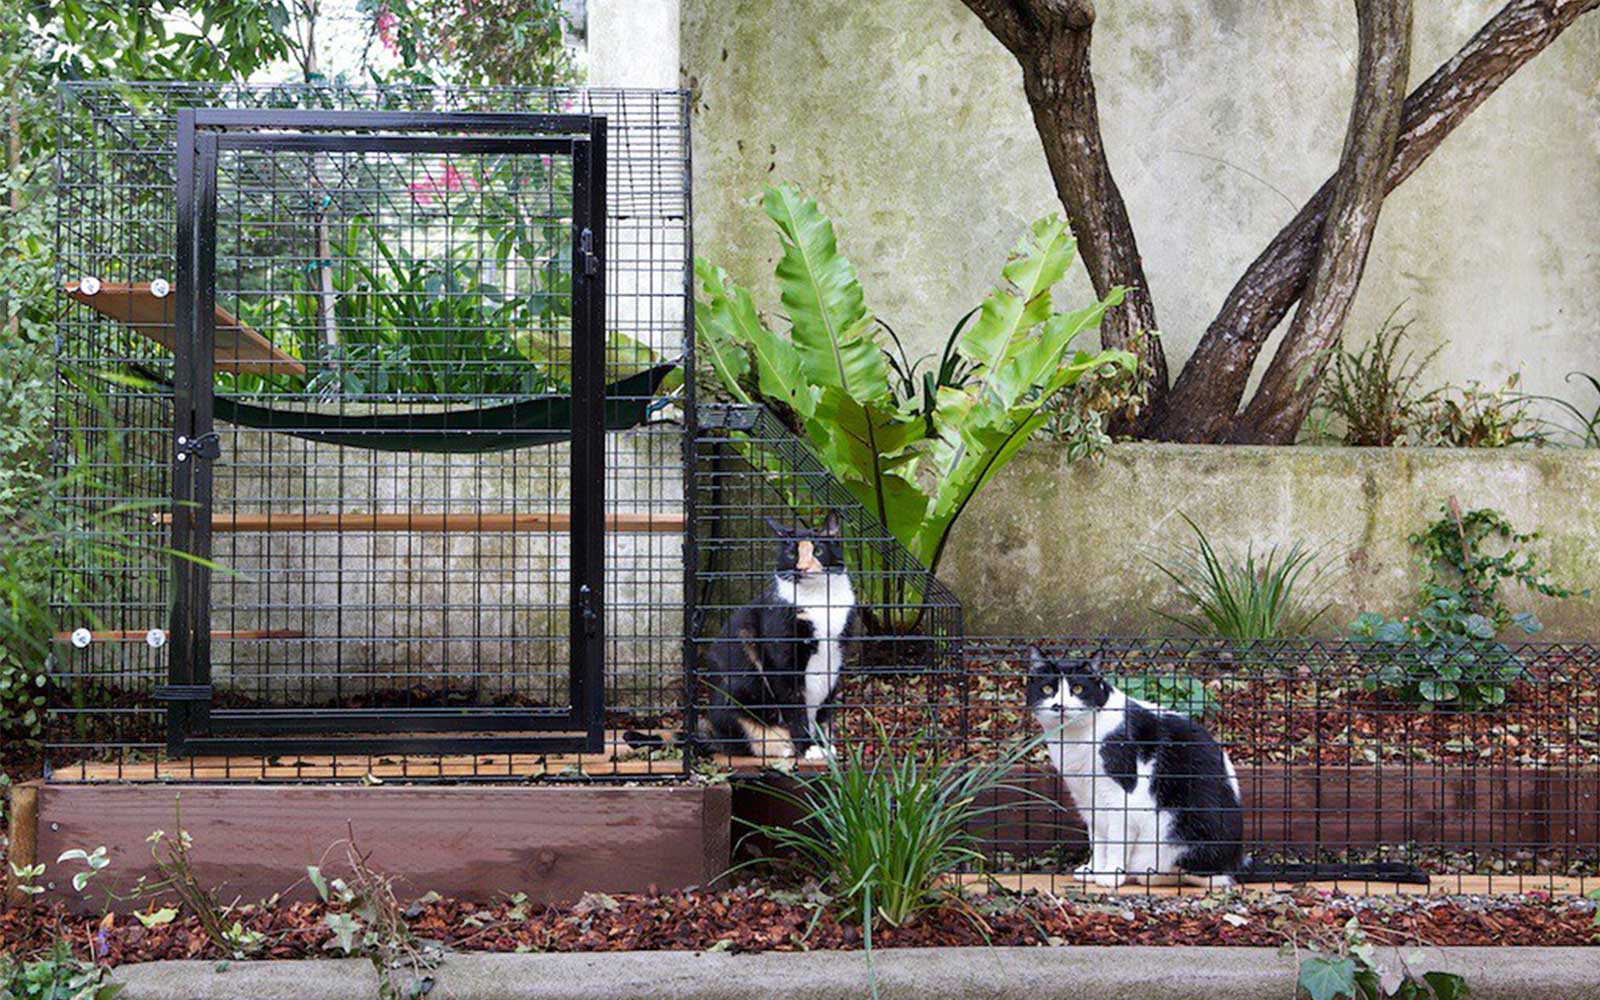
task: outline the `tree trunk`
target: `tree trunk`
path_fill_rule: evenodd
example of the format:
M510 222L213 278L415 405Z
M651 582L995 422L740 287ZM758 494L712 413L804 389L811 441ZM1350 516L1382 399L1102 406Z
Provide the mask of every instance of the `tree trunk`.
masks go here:
M1360 281L1387 188L1386 179L1394 154L1409 67L1412 26L1411 0L1356 0L1360 45L1355 96L1331 203L1318 237L1318 249L1311 276L1287 334L1251 402L1234 427L1234 441L1268 444L1292 444L1313 402L1332 352L1339 346L1343 326Z
M1230 293L1170 392L1164 417L1150 426L1151 436L1167 440L1210 442L1226 440L1232 432L1236 413L1260 349L1303 292L1317 256L1318 241L1334 198L1335 178L1330 178L1251 264ZM1452 130L1519 69L1580 18L1600 6L1600 0L1512 0L1457 53L1406 99L1385 186L1392 191L1418 168Z
M1015 55L1022 69L1025 89L1057 191L1077 241L1078 250L1097 295L1103 296L1119 285L1126 290L1123 305L1108 312L1101 325L1101 346L1136 352L1150 387L1149 406L1141 423L1163 411L1169 373L1157 330L1154 306L1126 206L1114 180L1105 153L1090 62L1090 50L1095 11L1090 0L964 0L992 32Z

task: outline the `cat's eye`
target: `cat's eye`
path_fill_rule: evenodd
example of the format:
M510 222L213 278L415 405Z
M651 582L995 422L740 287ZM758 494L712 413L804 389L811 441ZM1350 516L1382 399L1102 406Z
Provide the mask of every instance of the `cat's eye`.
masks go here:
M1083 689L1081 685L1073 685L1071 689L1072 694L1076 696L1082 694Z
M1054 684L1045 684L1042 688L1043 695L1049 696L1054 694L1056 689Z

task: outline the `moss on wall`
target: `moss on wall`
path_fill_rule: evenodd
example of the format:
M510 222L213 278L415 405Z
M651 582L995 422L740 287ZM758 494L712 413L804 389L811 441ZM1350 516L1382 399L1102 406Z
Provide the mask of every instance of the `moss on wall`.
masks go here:
M1058 446L1031 445L981 494L956 527L941 573L966 603L969 627L976 632L1133 634L1170 629L1156 611L1179 612L1171 585L1150 563L1192 545L1192 535L1178 514L1188 514L1216 544L1239 552L1298 540L1316 549L1332 608L1322 625L1337 634L1361 609L1400 613L1412 608L1418 575L1406 537L1437 515L1444 500L1454 494L1464 506L1503 510L1519 529L1545 533L1535 547L1564 585L1600 588L1600 452L1563 450L1318 449L1129 444L1112 447L1104 464L1070 463ZM1555 601L1511 591L1513 606L1535 610L1547 626L1544 638L1600 637L1600 599Z

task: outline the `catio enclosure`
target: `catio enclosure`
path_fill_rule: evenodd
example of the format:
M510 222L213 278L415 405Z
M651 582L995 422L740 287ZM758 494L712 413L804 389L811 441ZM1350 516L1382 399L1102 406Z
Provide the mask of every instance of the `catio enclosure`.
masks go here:
M1203 721L1238 765L1245 849L1280 875L1466 886L1470 878L1583 888L1600 863L1600 655L1593 647L1481 644L1423 650L1380 644L965 636L960 605L771 411L695 400L688 99L682 92L98 85L70 85L60 96L58 503L78 529L65 536L46 748L51 782L507 782L694 777L705 765L753 774L771 761L727 758L712 741L675 745L670 734L695 730L710 701L701 665L728 618L773 578L773 524L816 527L837 511L860 620L846 655L835 742L875 753L886 742L944 768L996 756L1037 730L1024 705L1027 644L1064 657L1101 653L1119 687ZM1030 885L1065 886L1085 854L1084 821L1038 751L1016 773L1031 794L1002 795L973 827L991 867ZM1451 704L1416 697L1421 682L1481 677L1494 697ZM772 801L742 794L735 811L758 816Z

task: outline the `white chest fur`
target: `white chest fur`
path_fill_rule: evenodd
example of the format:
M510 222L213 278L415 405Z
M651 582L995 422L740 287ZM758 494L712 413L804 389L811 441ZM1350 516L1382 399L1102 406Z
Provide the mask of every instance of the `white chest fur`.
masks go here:
M816 632L818 648L805 667L805 690L808 721L814 725L818 709L836 688L843 668L843 640L856 599L849 578L846 574L815 574L801 577L797 582L779 578L775 581L779 597L795 606L798 617L811 623Z

